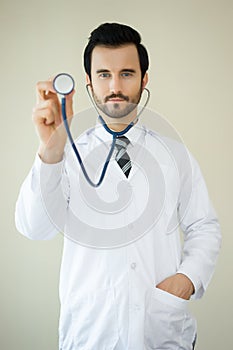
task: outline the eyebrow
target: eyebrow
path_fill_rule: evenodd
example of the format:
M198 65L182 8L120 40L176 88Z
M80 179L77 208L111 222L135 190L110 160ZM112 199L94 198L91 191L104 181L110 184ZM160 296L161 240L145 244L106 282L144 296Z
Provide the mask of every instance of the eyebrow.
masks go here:
M99 69L95 72L98 74L103 73L108 73L111 71L107 69ZM135 73L137 72L133 69L129 68L130 69L122 69L121 72L128 72Z
M96 72L97 74L102 73L109 72L109 70L105 69L98 69Z

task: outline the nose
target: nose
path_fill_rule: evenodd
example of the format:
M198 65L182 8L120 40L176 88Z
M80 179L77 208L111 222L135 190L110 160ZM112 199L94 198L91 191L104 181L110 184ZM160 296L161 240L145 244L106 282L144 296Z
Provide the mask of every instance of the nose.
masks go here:
M110 88L111 93L117 94L121 92L121 87L122 89L120 77L119 76L115 76L113 75L111 79L109 88Z

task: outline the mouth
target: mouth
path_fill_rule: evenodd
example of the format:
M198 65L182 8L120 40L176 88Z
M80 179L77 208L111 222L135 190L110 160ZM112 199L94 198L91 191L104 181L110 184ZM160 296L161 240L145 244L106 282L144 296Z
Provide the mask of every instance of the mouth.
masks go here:
M117 98L112 98L107 100L109 101L107 102L117 103L121 102L125 102L125 99Z
M123 95L124 94L113 94L105 98L105 103L108 102L113 103L117 103L128 102L129 100L129 98L128 97Z

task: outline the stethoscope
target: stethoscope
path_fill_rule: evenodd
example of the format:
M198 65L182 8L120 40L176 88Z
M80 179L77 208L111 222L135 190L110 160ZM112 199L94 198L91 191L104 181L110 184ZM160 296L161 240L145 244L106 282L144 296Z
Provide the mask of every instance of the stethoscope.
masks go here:
M62 96L61 101L62 117L67 135L73 150L75 154L80 165L82 171L87 181L92 187L96 187L100 186L104 178L111 158L114 151L116 141L117 137L121 136L125 134L134 126L137 121L139 117L146 107L149 101L150 93L148 89L144 88L147 92L147 98L145 103L143 107L139 113L131 123L123 130L119 132L114 131L109 128L102 117L101 117L93 99L90 94L88 87L89 85L86 86L88 94L99 116L99 119L106 131L112 135L112 144L104 165L98 182L94 183L90 178L84 166L82 159L73 139L69 126L67 119L66 110L66 100L65 96L71 93L74 89L75 84L74 80L70 74L64 73L60 73L54 78L53 82L53 86L55 90L58 94Z

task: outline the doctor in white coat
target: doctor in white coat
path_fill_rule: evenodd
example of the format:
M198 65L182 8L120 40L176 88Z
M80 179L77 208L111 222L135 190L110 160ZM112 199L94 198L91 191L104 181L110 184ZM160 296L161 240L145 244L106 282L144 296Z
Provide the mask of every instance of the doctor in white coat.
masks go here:
M219 225L213 208L210 202L206 186L198 164L183 144L153 132L137 120L137 105L148 80L148 56L139 34L131 27L115 23L104 23L92 32L84 54L84 62L89 89L100 113L108 127L115 132L121 131L133 121L133 126L125 135L126 139L120 141L124 147L122 153L128 160L128 173L124 173L118 163L119 155L117 147L111 158L105 179L100 187L92 188L86 182L69 145L62 123L60 102L50 80L37 83L37 103L33 111L33 119L40 141L39 150L32 168L22 185L16 206L16 226L21 233L31 239L44 240L53 238L61 230L64 234L64 246L60 276L60 297L61 307L59 327L59 350L153 350L190 350L194 348L197 331L195 320L188 310L189 299L201 298L212 277L221 242ZM95 127L87 131L75 142L90 173L97 178L112 141L112 135L98 122ZM69 119L73 115L72 102L74 91L66 97L66 111ZM180 242L180 228L185 239Z

